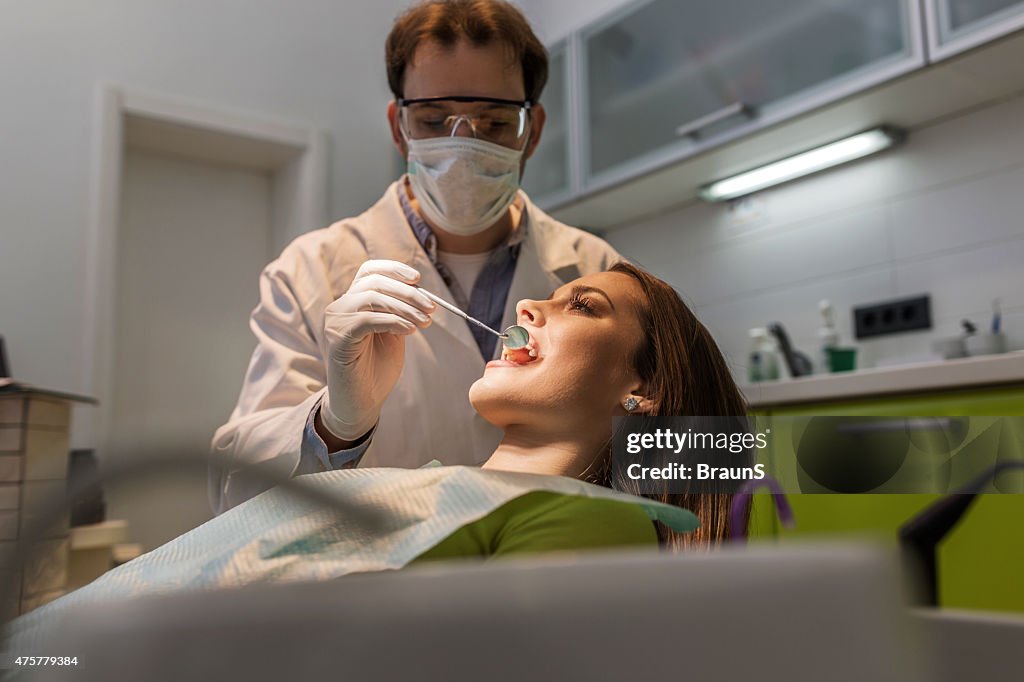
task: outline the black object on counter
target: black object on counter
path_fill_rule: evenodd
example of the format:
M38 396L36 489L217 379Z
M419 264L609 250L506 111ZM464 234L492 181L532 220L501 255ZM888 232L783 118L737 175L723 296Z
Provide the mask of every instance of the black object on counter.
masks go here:
M773 322L768 325L768 331L778 339L779 347L785 361L791 377L796 377L810 375L812 372L812 366L808 357L793 348L784 327L779 322Z

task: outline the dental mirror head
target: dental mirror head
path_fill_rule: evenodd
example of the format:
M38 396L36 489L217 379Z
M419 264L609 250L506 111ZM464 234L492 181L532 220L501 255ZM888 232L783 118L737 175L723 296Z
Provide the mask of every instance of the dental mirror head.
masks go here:
M501 335L502 344L509 349L518 349L526 347L529 342L529 334L526 329L518 325L513 325L506 328Z

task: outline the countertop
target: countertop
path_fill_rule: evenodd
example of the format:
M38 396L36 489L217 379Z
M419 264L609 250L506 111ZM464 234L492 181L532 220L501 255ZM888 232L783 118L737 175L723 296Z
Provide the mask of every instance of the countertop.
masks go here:
M99 401L94 397L75 394L67 392L35 387L29 384L9 378L4 377L0 379L0 395L25 395L30 394L70 401L98 405Z
M751 408L778 405L830 401L857 397L902 394L1019 383L1024 385L1024 351L1014 351L1001 354L860 370L856 371L739 385Z

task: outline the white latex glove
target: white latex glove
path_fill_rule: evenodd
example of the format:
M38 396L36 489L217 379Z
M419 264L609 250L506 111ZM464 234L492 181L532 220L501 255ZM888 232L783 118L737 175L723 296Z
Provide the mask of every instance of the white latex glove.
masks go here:
M428 326L435 305L413 285L421 279L418 271L400 262L389 260L368 260L360 266L348 291L325 309L325 322L327 393L321 407L320 417L324 426L341 440L355 441L370 431L377 422L382 405L400 376L404 360L405 336Z

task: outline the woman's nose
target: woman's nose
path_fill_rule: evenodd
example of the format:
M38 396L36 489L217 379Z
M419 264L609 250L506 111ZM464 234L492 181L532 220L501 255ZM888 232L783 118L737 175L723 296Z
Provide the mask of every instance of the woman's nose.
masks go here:
M535 301L528 299L522 299L517 305L517 321L521 324L525 322L535 326L540 326L543 322L543 316L540 305Z

